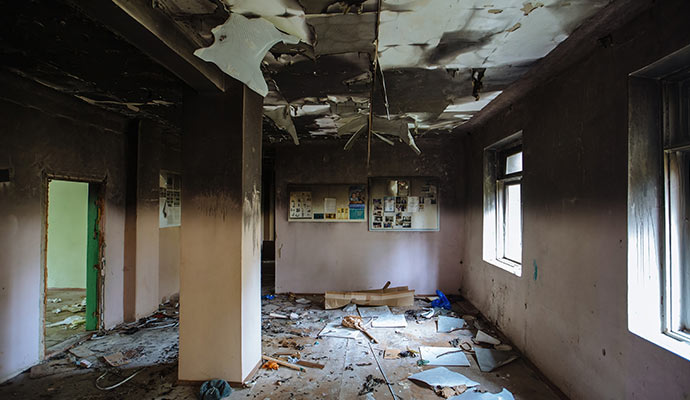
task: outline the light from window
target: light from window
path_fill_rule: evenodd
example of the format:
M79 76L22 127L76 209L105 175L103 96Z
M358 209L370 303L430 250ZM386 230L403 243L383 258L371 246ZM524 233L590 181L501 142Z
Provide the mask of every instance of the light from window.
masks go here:
M483 259L487 262L520 276L521 272L522 252L522 153L520 145L521 131L514 135L499 142L485 150L484 210L483 253Z

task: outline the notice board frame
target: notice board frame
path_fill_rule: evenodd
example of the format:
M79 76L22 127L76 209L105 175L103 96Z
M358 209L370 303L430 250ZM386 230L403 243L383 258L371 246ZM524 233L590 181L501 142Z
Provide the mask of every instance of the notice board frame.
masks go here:
M370 176L368 180L368 230L371 232L436 232L440 231L440 178L433 176ZM399 205L396 201L394 213L387 212L384 204L380 206L383 210L380 214L382 218L381 224L379 229L377 214L378 205L375 207L373 203L375 199L380 199L385 204L385 197L395 197L397 201L398 195L393 196L392 192L386 192L386 187L390 181L408 181L410 184L408 190L410 191L406 197L424 197L424 204L423 208L425 209L422 226L413 227L415 224L414 218L416 213L400 212L402 214L412 214L410 220L410 228L404 228L401 226L396 226L398 214L398 207ZM428 192L422 192L423 187L431 185L435 186L435 191L433 196L427 195ZM393 215L393 224L391 228L385 228L386 217ZM433 206L431 203L432 196L435 200ZM418 207L422 205L419 202Z

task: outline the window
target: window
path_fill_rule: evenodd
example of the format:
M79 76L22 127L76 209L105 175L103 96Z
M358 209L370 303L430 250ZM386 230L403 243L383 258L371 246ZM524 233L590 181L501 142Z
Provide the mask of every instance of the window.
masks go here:
M672 352L690 360L690 125L690 46L681 50L631 75L629 89L628 217L628 323L630 331Z
M504 269L519 276L521 275L522 248L522 192L521 188L522 174L522 163L521 132L511 136L485 149L484 166L484 228L483 257L486 262Z

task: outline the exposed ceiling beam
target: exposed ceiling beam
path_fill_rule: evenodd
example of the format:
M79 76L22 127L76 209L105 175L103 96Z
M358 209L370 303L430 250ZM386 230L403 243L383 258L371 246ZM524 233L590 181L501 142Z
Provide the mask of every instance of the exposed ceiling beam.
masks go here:
M105 25L108 29L121 36L133 45L165 67L194 89L198 91L225 91L225 84L226 76L215 64L207 63L193 55L197 45L180 30L176 26L166 15L152 7L150 1L144 0L68 0L71 4L85 12L88 16Z

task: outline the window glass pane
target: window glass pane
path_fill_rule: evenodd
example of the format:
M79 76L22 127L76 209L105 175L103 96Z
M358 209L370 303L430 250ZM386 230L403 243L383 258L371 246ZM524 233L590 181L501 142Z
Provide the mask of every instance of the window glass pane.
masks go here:
M667 297L670 303L671 330L687 330L690 326L690 195L690 152L679 151L668 153L669 167L667 171L667 185L668 227L669 236L667 245L670 259L667 273L670 277L669 288L671 293Z
M504 257L516 262L521 263L521 192L521 184L512 184L505 187L505 218L504 223L505 229L504 236L505 234Z
M523 171L522 170L522 151L519 152L506 157L505 170L505 175Z

